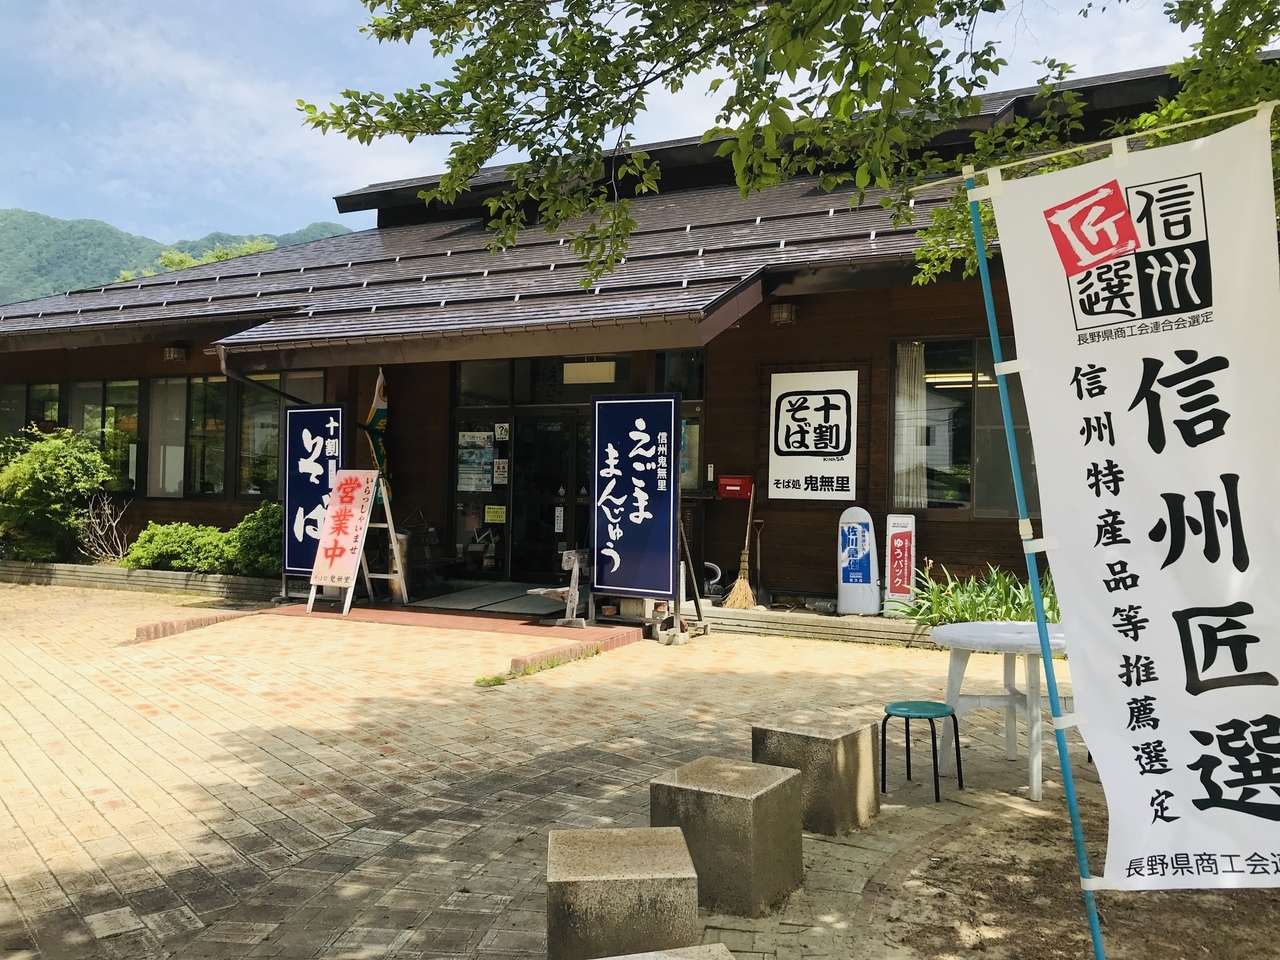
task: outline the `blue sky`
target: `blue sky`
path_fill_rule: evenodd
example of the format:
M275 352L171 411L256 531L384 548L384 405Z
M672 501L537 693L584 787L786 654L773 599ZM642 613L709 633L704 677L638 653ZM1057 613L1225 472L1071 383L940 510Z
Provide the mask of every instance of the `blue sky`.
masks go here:
M164 242L195 238L217 229L235 233L280 233L327 219L358 229L374 225L371 214L337 215L331 196L370 183L439 171L447 144L442 141L387 141L367 147L302 128L295 100L327 103L346 88L394 91L444 75L425 43L381 46L357 32L364 10L355 0L214 0L161 4L119 0L109 4L87 0L0 0L0 208L19 207L66 219L97 219ZM1077 65L1080 76L1162 64L1185 56L1190 40L1164 21L1161 0L1133 0L1082 20L1072 0L1053 6L1029 0L997 25L1008 67L997 86L1012 87L1034 83L1040 72L1031 61L1048 55ZM714 110L697 83L678 96L656 99L638 133L641 142L696 135L710 124Z

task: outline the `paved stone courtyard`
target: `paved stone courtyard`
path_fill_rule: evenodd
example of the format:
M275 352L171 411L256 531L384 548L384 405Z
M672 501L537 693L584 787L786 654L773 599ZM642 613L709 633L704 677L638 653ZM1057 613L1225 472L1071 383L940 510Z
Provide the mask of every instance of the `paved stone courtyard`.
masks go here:
M643 642L494 687L475 687L473 680L503 672L512 658L562 643L532 634L421 626L404 626L271 616L250 616L153 641L134 643L137 626L217 611L214 601L132 593L0 584L0 955L15 958L413 957L528 958L545 956L544 870L547 831L558 827L647 826L649 779L706 753L749 760L751 721L802 708L873 720L889 699L940 698L947 666L943 651L718 633L678 648ZM967 790L944 780L942 804L933 803L926 741L917 741L918 777L904 780L900 727L891 735L888 796L876 824L844 839L805 836L805 884L775 916L758 921L703 914L707 941L723 940L737 958L904 956L882 938L869 944L871 918L886 909L906 871L977 819L1017 815L1045 818L1047 829L1066 830L1052 745L1046 751L1044 804L1026 802L1025 761L1006 762L999 715L979 710L961 722ZM999 692L1000 660L975 654L965 689ZM1076 764L1087 789L1093 769Z

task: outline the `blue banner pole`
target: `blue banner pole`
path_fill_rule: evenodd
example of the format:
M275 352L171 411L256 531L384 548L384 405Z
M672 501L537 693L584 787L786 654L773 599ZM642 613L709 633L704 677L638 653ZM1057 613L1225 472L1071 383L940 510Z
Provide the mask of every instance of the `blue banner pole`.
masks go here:
M1084 899L1088 918L1095 960L1106 960L1094 893L1087 883L1091 879L1065 731L1058 722L1063 717L1049 639L1039 575L1016 440L1006 377L1001 371L1003 356L997 324L978 200L971 197L975 187L975 170L967 165L964 170L966 189L970 196L969 207L994 363L1019 519L1019 531L1024 544L1029 586L1034 604L1042 661L1045 671L1056 742ZM1040 709L1039 704L1028 704L1028 711Z

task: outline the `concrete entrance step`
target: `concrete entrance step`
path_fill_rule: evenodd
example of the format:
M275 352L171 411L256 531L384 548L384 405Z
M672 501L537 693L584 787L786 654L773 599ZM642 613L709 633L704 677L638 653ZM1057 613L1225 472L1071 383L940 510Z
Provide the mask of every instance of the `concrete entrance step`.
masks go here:
M704 603L704 613L715 628L731 632L822 639L932 646L930 628L902 619L851 615L841 616L814 613L809 611L794 611L754 609L744 610L710 606Z

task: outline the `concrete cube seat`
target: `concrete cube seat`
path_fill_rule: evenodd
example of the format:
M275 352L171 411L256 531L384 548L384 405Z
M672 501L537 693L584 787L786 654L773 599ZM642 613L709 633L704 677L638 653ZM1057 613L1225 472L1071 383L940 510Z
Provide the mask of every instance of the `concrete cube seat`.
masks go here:
M698 875L699 904L712 910L744 916L763 916L801 884L803 876L801 808L801 778L798 770L715 757L703 757L651 781L651 825L681 827Z
M631 829L551 830L548 839L547 868L547 947L549 960L585 960L697 945L702 939L702 928L698 921L698 879L690 854L680 829Z
M827 716L809 711L800 711L759 723L752 726L752 756L754 762L801 770L802 816L804 829L814 833L839 836L868 825L879 812L879 799L875 725Z

